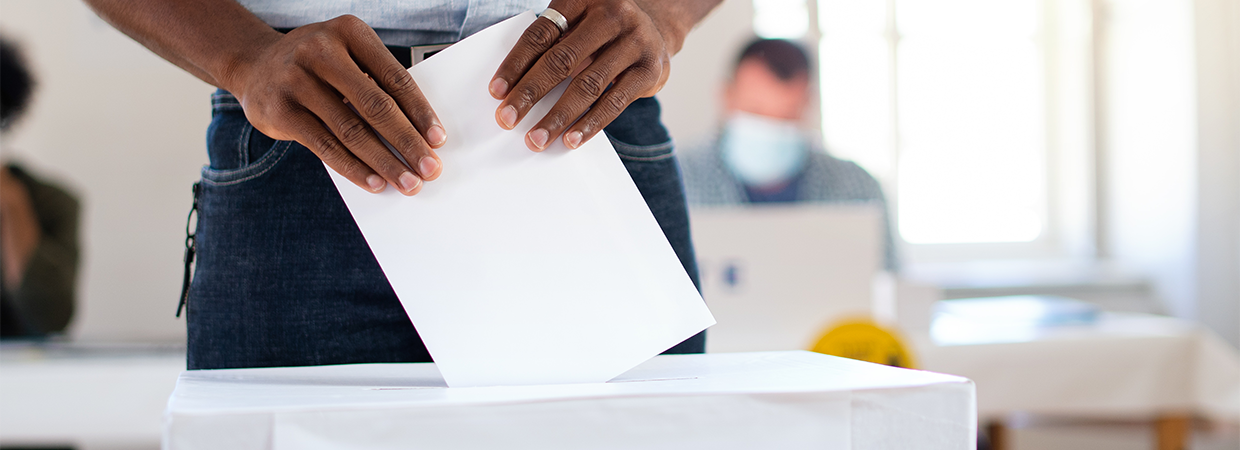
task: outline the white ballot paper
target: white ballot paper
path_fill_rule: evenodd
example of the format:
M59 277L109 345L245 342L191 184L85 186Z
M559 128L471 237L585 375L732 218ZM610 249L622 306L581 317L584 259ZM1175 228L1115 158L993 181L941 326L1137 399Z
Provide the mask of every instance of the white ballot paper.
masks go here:
M489 95L488 83L509 50L536 17L528 12L479 32L409 69L446 128L447 144L437 151L443 161L443 175L410 198L390 188L379 194L368 193L328 168L330 175L449 387L606 382L715 323L709 312L604 133L571 152L558 139L542 154L527 150L523 137L563 93L565 83L546 96L514 131L502 130L493 118L500 102Z

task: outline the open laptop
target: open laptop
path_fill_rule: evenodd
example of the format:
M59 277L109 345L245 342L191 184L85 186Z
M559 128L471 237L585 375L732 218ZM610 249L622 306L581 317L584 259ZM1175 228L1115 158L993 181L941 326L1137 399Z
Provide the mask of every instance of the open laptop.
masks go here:
M719 208L694 208L691 212L692 234L700 270L703 296L718 323L707 331L707 352L730 352L809 349L830 326L845 318L871 318L874 277L881 270L882 248L880 211L875 205L799 205L755 206Z

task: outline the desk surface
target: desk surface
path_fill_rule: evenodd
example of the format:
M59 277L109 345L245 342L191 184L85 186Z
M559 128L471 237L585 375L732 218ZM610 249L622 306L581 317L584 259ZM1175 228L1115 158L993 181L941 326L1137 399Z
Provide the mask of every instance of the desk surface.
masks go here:
M427 448L505 447L510 448L673 448L706 444L715 448L740 448L776 444L783 448L904 448L894 436L942 436L943 448L969 448L975 427L972 385L966 378L894 368L801 351L779 352L659 356L608 383L470 388L447 388L432 364L369 364L288 368L187 371L180 378L165 415L165 448L182 449L227 445L233 448L397 448L415 443Z

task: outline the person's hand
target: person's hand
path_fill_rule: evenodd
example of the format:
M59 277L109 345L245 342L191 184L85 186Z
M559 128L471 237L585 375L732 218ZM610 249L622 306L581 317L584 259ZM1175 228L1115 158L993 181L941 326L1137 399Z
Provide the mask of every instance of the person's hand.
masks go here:
M357 185L372 192L381 192L388 183L407 196L420 191L424 181L434 180L441 172L441 161L432 149L441 147L446 140L445 130L413 79L385 47L372 28L356 17L343 16L328 21L299 27L285 35L276 33L249 56L238 62L223 81L224 87L238 98L250 122L265 135L278 140L296 140L310 149L329 166ZM395 147L412 169L406 168L381 142L375 131Z
M532 107L552 89L571 76L573 80L557 103L526 135L525 140L530 150L541 151L562 134L565 146L575 149L598 133L638 98L653 96L666 82L670 73L670 55L678 48L683 35L663 17L653 16L636 0L553 0L549 6L565 16L569 25L563 33L551 20L539 17L525 32L500 66L490 84L491 95L502 101L496 112L496 121L506 129L512 129L523 120Z

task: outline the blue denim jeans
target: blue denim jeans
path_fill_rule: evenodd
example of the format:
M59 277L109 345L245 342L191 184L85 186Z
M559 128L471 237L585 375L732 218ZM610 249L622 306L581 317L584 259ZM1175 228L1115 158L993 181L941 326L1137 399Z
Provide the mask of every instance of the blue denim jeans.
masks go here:
M213 118L208 131L209 166L203 169L197 232L197 265L188 300L188 368L193 369L287 366L378 362L429 362L429 355L318 157L296 142L274 140L255 130L245 117L238 101L230 94L219 90L212 98ZM671 139L659 120L660 107L654 98L636 101L605 131L690 277L698 284L698 274L689 237L688 219L679 169L673 153ZM666 353L699 353L704 351L704 334L699 334L672 348Z

